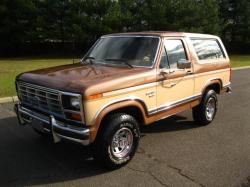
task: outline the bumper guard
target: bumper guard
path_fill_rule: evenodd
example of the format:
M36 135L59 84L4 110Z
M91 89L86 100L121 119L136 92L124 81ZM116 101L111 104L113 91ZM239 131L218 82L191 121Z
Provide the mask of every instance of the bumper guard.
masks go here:
M56 143L62 140L60 139L65 139L71 141L83 144L84 145L89 145L90 143L89 138L90 130L87 128L73 128L68 124L62 123L64 122L57 121L53 115L47 116L43 114L30 110L28 108L21 106L19 102L18 104L15 104L15 108L14 108L17 115L18 121L20 125L24 125L28 123L30 123L34 120L36 120L43 123L43 130L52 134L55 143Z

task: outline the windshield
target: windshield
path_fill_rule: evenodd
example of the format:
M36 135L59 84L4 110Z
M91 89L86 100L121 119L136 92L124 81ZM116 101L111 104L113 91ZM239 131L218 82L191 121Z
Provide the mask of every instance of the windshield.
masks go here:
M86 56L85 59L89 58L93 59L95 63L105 63L122 65L137 66L141 66L150 67L153 65L158 45L159 41L159 37L143 37L123 36L119 37L115 36L116 37L105 37L101 38Z

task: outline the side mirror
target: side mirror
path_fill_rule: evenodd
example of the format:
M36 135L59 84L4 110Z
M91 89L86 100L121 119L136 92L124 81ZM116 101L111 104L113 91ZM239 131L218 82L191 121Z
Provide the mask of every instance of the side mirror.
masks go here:
M185 59L181 59L179 60L178 60L177 64L177 68L180 69L187 69L191 68L191 62Z

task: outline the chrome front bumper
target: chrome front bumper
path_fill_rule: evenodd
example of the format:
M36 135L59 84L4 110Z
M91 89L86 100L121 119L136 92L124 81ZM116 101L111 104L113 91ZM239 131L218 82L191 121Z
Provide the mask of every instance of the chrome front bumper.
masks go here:
M42 123L43 125L42 127L44 131L52 134L55 143L61 141L61 139L64 139L83 144L84 145L89 145L90 143L89 137L90 131L88 128L73 128L70 124L66 124L63 122L56 120L54 116L47 116L43 114L34 111L22 106L19 103L15 105L15 110L20 125L24 125L28 123L32 123L33 120L36 120Z

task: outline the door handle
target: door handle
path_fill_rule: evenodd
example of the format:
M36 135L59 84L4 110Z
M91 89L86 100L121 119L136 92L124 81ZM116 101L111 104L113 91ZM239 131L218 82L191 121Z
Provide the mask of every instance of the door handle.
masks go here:
M188 71L187 70L186 75L192 75L194 73L192 71Z
M170 83L169 87L171 88L177 85L177 83Z
M177 83L172 82L168 83L170 82L164 84L163 82L162 85L163 87L167 88L171 88L177 85Z

